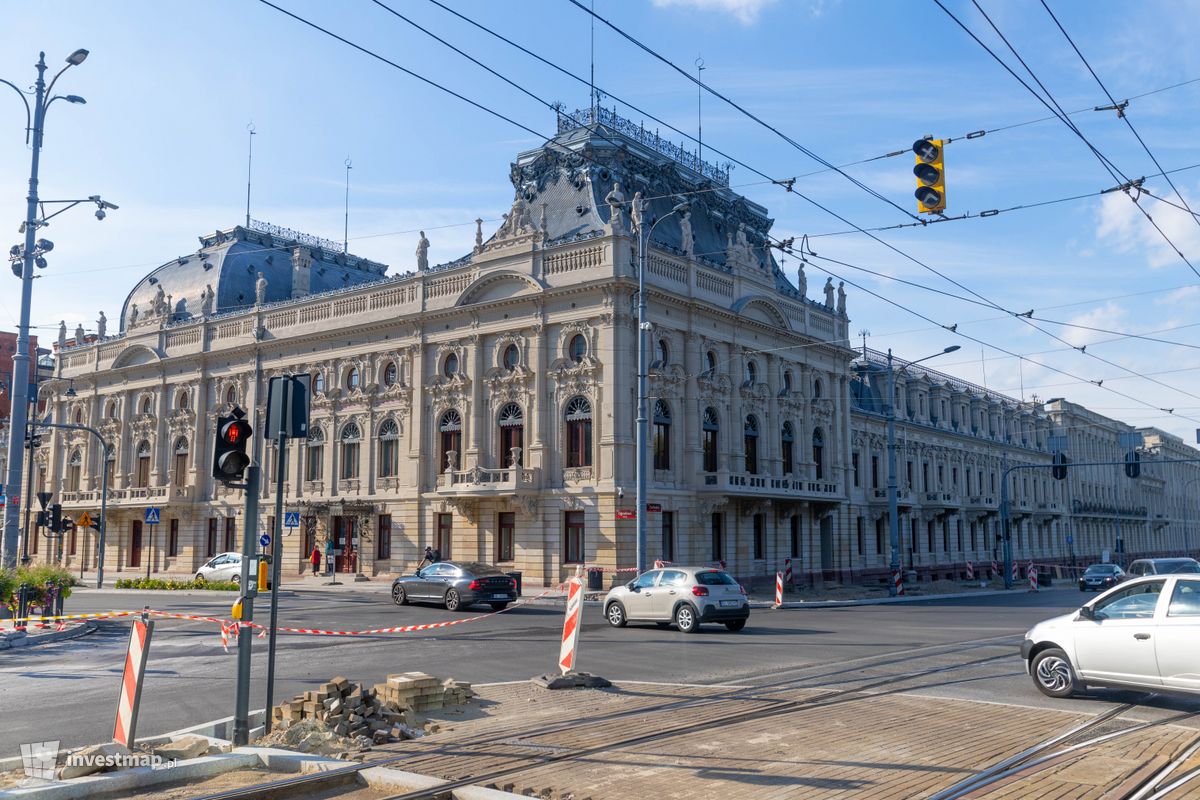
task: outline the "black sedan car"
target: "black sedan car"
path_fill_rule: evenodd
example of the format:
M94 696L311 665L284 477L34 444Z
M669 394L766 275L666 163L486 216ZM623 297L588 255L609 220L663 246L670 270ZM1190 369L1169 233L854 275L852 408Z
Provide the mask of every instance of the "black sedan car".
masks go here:
M1116 564L1093 564L1089 566L1079 579L1079 591L1102 591L1110 588L1123 580L1127 577L1124 571Z
M398 606L412 602L432 602L443 605L447 610L454 611L478 603L486 603L498 612L517 599L517 585L515 580L495 567L479 562L457 562L443 561L424 567L415 574L396 578L392 586L392 599Z

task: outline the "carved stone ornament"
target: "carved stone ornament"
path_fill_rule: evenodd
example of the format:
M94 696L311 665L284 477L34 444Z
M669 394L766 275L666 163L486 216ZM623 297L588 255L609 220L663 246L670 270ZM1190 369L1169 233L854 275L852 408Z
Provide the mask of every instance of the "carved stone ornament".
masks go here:
M752 517L757 514L766 514L770 512L772 507L772 501L763 499L750 502L744 503L742 507L742 515L745 517Z
M704 497L699 501L698 506L699 512L702 518L717 512L729 504L729 497L724 495L714 496Z
M478 501L474 499L468 498L453 497L441 500L442 513L454 513L466 519L468 522L473 524L476 520L476 516L478 507Z
M697 378L700 396L705 399L719 400L724 401L728 399L732 390L732 383L728 375L721 373L713 375L700 374Z

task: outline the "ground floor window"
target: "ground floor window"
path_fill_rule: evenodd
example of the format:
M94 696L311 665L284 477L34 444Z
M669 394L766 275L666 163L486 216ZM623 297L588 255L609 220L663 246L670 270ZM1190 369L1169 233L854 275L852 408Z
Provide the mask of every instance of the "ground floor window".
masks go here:
M800 515L796 514L790 518L790 553L792 558L799 558L801 553Z
M75 527L71 527L69 532L68 541L68 555L76 556L77 548L77 530Z
M128 566L133 567L140 567L141 553L143 545L142 539L143 529L143 523L137 519L131 522L131 529L130 548L128 562Z
M378 523L376 541L376 551L375 558L378 560L386 560L391 558L391 514L381 514L378 518Z
M217 518L208 518L208 525L205 550L205 556L210 557L215 556L217 551L217 532L218 522Z
M766 558L766 520L764 514L755 514L753 517L753 545L754 559L758 560L762 560Z
M499 512L498 519L496 545L496 562L503 562L512 561L514 557L515 519L515 512Z
M665 511L661 513L662 523L661 535L662 539L662 558L667 561L675 561L674 542L674 513L669 511Z
M452 544L453 514L437 514L436 538L434 546L440 553L443 560L450 560L452 557Z
M865 522L863 517L859 516L856 519L856 555L862 555L865 548Z
M169 529L167 547L167 557L173 557L178 556L179 519L171 519L169 522Z
M711 557L713 561L718 562L724 559L724 554L723 515L720 513L712 513L710 518L711 540Z
M225 518L225 525L224 548L226 552L236 552L236 519L232 517Z
M563 555L563 563L582 563L584 559L584 511L569 511L565 515Z
M316 517L310 516L302 517L303 545L300 555L300 568L302 572L311 568L311 554L316 544L317 522Z
M878 554L885 554L885 520L882 516L875 520L875 528L876 550Z

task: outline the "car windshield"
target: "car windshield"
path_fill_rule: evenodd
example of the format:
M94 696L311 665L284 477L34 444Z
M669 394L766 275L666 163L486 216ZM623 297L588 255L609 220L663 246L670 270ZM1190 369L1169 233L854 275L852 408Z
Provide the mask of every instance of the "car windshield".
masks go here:
M730 576L724 572L714 570L712 571L705 571L696 573L696 582L702 585L736 585L736 581Z
M1165 560L1156 562L1157 570L1160 573L1200 573L1200 564L1192 559L1175 559L1171 560Z
M1085 574L1096 575L1102 575L1115 574L1118 568L1114 565L1090 565L1087 569Z

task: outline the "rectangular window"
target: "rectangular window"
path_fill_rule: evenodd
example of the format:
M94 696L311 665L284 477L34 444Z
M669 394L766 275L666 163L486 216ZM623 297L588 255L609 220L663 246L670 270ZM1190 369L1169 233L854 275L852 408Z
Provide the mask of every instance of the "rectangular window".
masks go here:
M375 558L378 560L387 560L391 558L391 514L381 514L378 518L378 522L376 538L376 549Z
M710 518L711 538L711 557L714 562L719 562L723 560L724 554L723 517L722 513L712 513Z
M766 543L765 514L755 514L753 517L753 541L754 559L761 560L765 559Z
M137 460L137 466L135 484L136 488L145 488L149 486L150 476L150 456L139 456Z
M670 427L669 423L656 422L653 427L652 437L653 459L653 468L657 470L670 470L670 442L669 435Z
M179 519L170 519L169 524L169 529L167 547L167 557L173 557L178 556Z
M932 520L927 523L927 553L931 555L935 552L935 524Z
M861 516L856 517L856 554L859 555L863 554L865 547L865 519Z
M77 552L77 527L71 527L69 532L68 541L68 555L74 556Z
M394 477L396 473L397 453L397 439L383 439L380 443L380 453L379 476L382 478L387 478Z
M885 538L885 519L881 517L875 520L876 552L881 555L885 553L885 548L884 544Z
M952 486L956 491L959 486L959 481L958 468L954 467L952 470Z
M801 553L800 514L794 514L790 520L790 535L791 541L790 554L793 559L799 559Z
M913 461L906 461L906 488L915 488L913 485Z
M785 439L781 442L782 448L783 475L793 475L793 470L794 453L793 450L793 441L790 439Z
M582 563L584 559L584 512L580 511L565 512L563 554L563 563Z
M208 528L207 532L205 553L206 557L211 557L216 555L217 549L217 532L218 522L217 518L208 518Z
M496 561L501 562L514 561L515 517L515 512L500 512L498 516L496 547Z
M344 442L342 449L342 461L341 478L346 480L358 478L358 457L359 447L357 443L349 442Z
M316 481L321 480L323 467L323 446L317 446L309 445L305 448L306 468L305 472L307 481Z
M452 557L452 536L453 514L442 513L437 515L437 522L435 547L440 553L443 560L450 560Z
M709 429L703 430L703 468L705 472L716 472L718 468L717 447L717 439L718 431Z
M944 468L942 465L938 465L937 470L937 488L940 489L944 486Z
M232 552L236 551L236 519L232 517L225 518L225 525L224 548L226 552Z
M927 491L931 488L930 487L928 463L922 463L922 490Z
M750 474L758 474L758 468L757 441L757 436L744 436L745 452L745 471Z
M182 487L186 486L187 478L187 460L188 456L187 452L176 452L174 460L174 487Z
M871 482L872 488L879 488L879 456L871 455Z
M856 452L852 454L852 458L853 484L856 488L860 486L860 461L859 454Z
M667 561L675 561L674 542L674 513L670 511L663 511L661 514L661 532L662 558Z
M592 465L592 420L588 418L567 421L568 452L567 467L572 468L587 467Z

